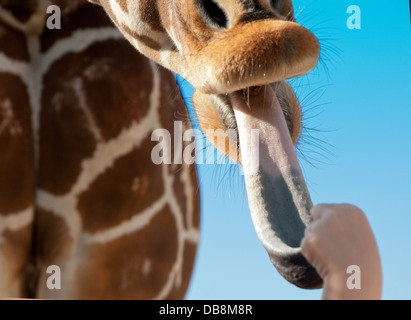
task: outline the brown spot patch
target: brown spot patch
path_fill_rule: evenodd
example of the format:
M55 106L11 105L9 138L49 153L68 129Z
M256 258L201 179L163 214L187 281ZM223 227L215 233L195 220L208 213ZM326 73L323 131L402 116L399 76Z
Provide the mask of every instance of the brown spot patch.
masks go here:
M140 231L128 236L125 236L104 245L92 245L84 250L83 264L78 269L76 275L77 294L76 299L153 299L161 290L167 281L170 272L176 260L177 252L177 232L175 222L169 207L166 207L154 217L149 226Z
M194 164L190 169L190 177L192 185L193 193L193 210L194 208L193 217L193 226L197 229L201 228L200 227L200 193L198 181L198 177L196 167Z
M126 34L136 39L141 43L149 48L154 49L152 50L159 51L162 47L162 45L158 42L148 36L144 35L140 35L130 29L125 25L121 25L121 28L125 33Z
M28 94L25 85L18 77L13 75L0 73L0 178L0 214L16 213L25 209L33 204L34 192L34 157L32 137L31 113Z
M30 18L36 10L38 6L38 0L2 0L1 2L1 6L2 6L8 10L13 14L15 18L24 23L25 22L30 19Z
M29 295L28 290L30 279L30 274L32 266L30 259L30 255L33 226L30 224L25 227L16 231L5 230L1 235L0 248L0 256L3 260L2 265L2 271L0 285L4 288L8 288L8 298L27 298Z
M155 31L162 32L166 32L162 25L162 24L158 9L158 2L156 1L140 1L139 4L139 10L141 18L142 21L148 25Z
M118 135L126 128L130 127L133 122L138 121L147 114L150 107L150 94L153 86L152 79L152 71L147 59L141 55L125 40L114 40L96 44L89 48L83 57L83 62L80 67L84 69L85 82L84 87L87 93L87 103L101 131L103 138L107 140L114 138Z
M98 177L86 192L80 195L78 207L83 223L83 227L86 232L94 233L115 226L139 213L150 206L163 195L164 190L161 167L155 165L151 159L151 151L156 144L147 139L143 143L139 148L120 158L103 174Z
M24 34L17 30L12 28L9 26L0 22L0 48L2 53L7 56L14 60L24 61L28 62L30 58L29 59L29 54Z

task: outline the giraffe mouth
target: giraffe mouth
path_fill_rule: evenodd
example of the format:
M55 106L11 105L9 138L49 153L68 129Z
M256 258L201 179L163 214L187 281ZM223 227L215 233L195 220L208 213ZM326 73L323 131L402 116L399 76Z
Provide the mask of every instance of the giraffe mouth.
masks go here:
M245 97L252 96L256 96L260 93L263 88L263 86L254 86L246 88L242 90L241 91L241 92L244 98Z
M278 98L276 93L270 85L249 88L234 92L229 95L238 128L241 155L249 204L255 230L260 240L267 251L272 262L281 275L290 282L301 288L320 288L323 282L315 270L305 259L301 254L300 243L304 235L305 228L311 222L310 211L312 204L298 161L291 136ZM254 139L257 132L258 140Z

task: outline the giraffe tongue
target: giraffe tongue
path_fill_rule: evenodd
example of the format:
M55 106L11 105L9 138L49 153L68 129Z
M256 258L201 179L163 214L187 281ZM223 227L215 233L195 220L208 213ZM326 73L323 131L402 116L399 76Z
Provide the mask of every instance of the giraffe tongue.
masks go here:
M240 91L230 94L230 98L237 122L238 127L242 161L249 204L255 230L260 240L267 251L272 262L282 276L290 282L301 288L317 288L321 286L322 281L314 269L301 254L300 245L306 226L311 222L310 211L312 204L298 161L286 122L276 95L271 86L264 86L258 94L245 99Z

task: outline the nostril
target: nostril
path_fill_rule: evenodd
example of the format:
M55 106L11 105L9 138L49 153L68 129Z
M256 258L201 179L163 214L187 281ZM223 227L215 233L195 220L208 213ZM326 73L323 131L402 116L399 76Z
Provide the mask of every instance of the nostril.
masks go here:
M228 24L228 20L226 15L225 13L215 1L211 0L198 0L197 2L200 10L209 23L219 28L227 28Z
M283 0L271 0L271 5L274 10L278 11L283 3Z

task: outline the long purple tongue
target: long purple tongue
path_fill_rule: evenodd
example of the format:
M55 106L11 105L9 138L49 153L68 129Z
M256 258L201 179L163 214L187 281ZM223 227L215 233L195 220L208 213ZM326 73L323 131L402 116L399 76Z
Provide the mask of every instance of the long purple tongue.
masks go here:
M310 211L312 204L286 123L281 107L274 91L270 86L264 86L258 95L245 98L240 91L230 94L230 98L237 122L238 127L242 161L250 209L255 229L260 240L267 251L273 264L285 279L299 287L308 289L321 287L322 281L315 270L305 259L301 254L300 245L306 226L311 222Z

